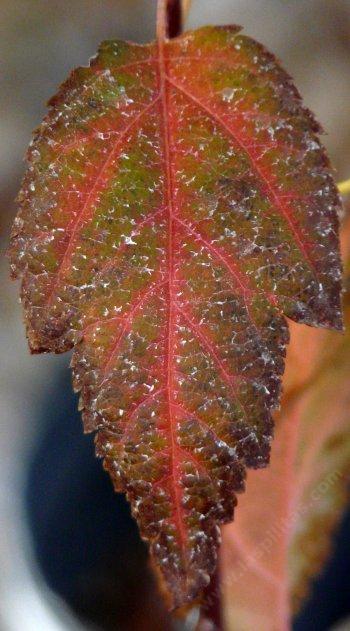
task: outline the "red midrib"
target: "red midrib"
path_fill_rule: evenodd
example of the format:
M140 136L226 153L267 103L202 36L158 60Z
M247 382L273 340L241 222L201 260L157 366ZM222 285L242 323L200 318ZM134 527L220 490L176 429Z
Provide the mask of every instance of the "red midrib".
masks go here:
M158 44L159 64L159 76L161 116L163 122L164 142L164 157L166 180L166 198L168 209L168 256L167 260L168 270L168 296L167 361L166 369L167 377L167 394L169 421L169 430L171 446L171 466L173 485L174 505L181 549L185 549L187 538L187 534L182 505L182 493L179 480L181 460L178 456L180 452L176 437L176 419L174 419L175 410L173 397L174 385L174 374L173 370L174 358L174 343L175 313L174 309L175 299L174 276L174 248L173 244L175 229L173 204L174 196L171 144L172 144L168 113L169 109L168 88L166 77L166 63L164 51L164 41L160 40Z

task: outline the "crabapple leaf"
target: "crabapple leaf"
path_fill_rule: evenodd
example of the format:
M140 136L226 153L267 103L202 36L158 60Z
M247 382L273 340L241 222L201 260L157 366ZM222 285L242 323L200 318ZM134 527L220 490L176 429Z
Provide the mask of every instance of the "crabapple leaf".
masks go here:
M121 41L104 42L89 67L76 69L49 104L49 113L33 138L12 237L11 254L13 275L22 279L21 294L31 352L63 352L74 347L72 367L86 431L96 431L96 448L118 491L126 491L135 517L167 584L172 607L193 600L207 584L215 567L220 535L219 524L232 520L236 492L243 490L246 467L263 467L268 462L272 429L271 413L278 403L288 332L285 316L305 324L341 329L338 212L340 203L319 136L320 128L309 111L305 109L289 77L262 46L232 27L205 27L179 37L142 46Z

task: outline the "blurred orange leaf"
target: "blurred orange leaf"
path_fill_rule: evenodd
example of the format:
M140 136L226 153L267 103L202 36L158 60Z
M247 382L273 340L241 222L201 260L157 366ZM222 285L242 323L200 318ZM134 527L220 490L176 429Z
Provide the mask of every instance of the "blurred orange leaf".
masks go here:
M235 522L223 528L223 543L221 553L221 583L225 621L227 631L249 631L254 628L263 631L282 631L290 628L292 615L297 612L311 587L311 579L319 572L330 550L331 536L341 516L346 501L350 469L350 390L349 386L350 364L350 304L349 281L344 301L347 330L344 336L291 324L291 342L288 350L285 389L281 410L277 419L270 466L267 470L248 472L246 494L240 498ZM343 249L346 260L350 251L350 221L343 232ZM349 280L349 264L345 274Z

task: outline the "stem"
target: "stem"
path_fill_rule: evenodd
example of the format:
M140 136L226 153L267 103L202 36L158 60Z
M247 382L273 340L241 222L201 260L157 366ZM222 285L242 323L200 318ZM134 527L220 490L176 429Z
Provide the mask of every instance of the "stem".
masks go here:
M185 12L189 7L189 2L186 3L182 0L158 0L157 13L157 37L158 41L165 41L166 39L176 37L181 33Z
M157 16L156 20L157 38L159 41L163 41L166 39L167 31L166 21L167 9L168 0L158 0L157 7Z
M350 194L350 179L347 180L339 183L338 184L338 189L341 195L344 196Z

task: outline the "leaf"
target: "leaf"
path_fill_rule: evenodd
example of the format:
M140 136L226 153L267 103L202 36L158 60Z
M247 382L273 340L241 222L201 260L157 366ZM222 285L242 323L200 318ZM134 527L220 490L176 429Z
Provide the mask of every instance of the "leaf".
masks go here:
M350 361L350 220L343 233L343 249L347 264L347 292L345 298L346 336L339 336L332 332L303 328L295 323L292 327L282 408L277 420L269 470L249 473L246 494L240 500L235 523L224 528L221 561L221 577L226 625L227 631L243 631L254 628L264 631L290 628L292 614L298 611L309 592L311 580L321 569L329 553L331 536L339 522L348 494L347 488L350 474L349 381Z
M271 412L278 404L288 330L284 315L310 325L341 329L337 210L340 203L326 157L317 135L320 129L308 110L304 109L292 81L263 47L245 36L235 27L206 27L174 39L142 46L119 41L104 42L89 67L76 69L50 103L50 109L31 146L11 247L13 275L22 278L21 294L31 352L63 352L74 347L72 365L86 431L96 431L97 449L118 491L126 491L135 516L168 585L173 607L192 600L208 582L215 567L220 536L218 525L232 519L236 492L243 490L245 467L264 467L268 461L272 428Z

